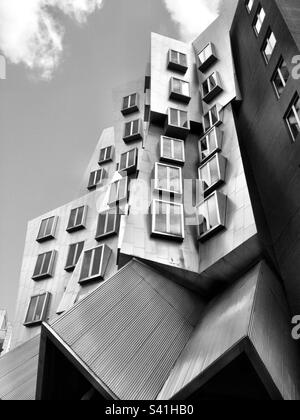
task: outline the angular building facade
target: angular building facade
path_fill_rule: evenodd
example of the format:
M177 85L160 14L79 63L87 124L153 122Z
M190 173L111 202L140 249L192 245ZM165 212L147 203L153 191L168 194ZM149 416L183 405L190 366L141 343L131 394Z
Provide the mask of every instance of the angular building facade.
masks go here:
M288 291L296 278L285 276L274 241L271 222L278 213L270 217L263 189L270 188L271 175L260 180L267 158L258 156L262 169L256 167L255 153L256 141L263 147L266 142L259 142L259 136L246 123L263 118L263 111L254 113L255 101L267 100L250 69L246 35L240 35L254 10L252 31L259 29L258 17L264 20L262 9L278 24L277 13L285 23L284 11L264 0L268 7L253 1L227 0L222 7L219 18L192 43L188 44L156 34L151 34L151 60L145 77L114 91L114 126L103 131L84 177L77 199L30 222L28 226L12 342L13 351L0 360L0 399L81 400L163 400L182 399L197 400L274 399L298 400L300 396L300 377L298 345L291 339L290 324L297 297ZM269 28L262 40L260 55L266 73L273 38ZM295 124L289 127L292 136L300 126ZM299 117L299 108L293 103L292 108ZM289 111L282 118L291 121ZM259 34L251 33L254 43Z

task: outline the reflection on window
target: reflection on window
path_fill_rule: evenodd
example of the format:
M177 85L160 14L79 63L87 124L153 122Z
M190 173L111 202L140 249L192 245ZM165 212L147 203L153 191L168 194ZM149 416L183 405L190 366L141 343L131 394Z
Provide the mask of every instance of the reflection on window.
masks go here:
M175 194L182 195L182 169L174 166L169 166L164 164L156 163L155 168L155 189L158 191L162 191L169 192Z
M167 202L159 200L154 200L152 206L152 235L157 236L168 237L176 239L184 239L184 222L183 205L175 203Z
M185 160L185 150L184 141L182 140L163 136L161 138L161 160L172 161L180 163L183 163Z
M286 122L288 126L293 141L296 141L296 139L300 131L300 98L298 94L297 94L294 99L287 113L286 118Z

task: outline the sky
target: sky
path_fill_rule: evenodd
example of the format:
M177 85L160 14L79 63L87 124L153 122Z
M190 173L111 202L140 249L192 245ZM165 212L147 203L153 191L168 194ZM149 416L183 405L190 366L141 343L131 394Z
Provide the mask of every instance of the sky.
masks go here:
M139 79L144 75L150 49L150 33L155 32L186 41L191 41L214 19L221 0L13 0L0 0L0 53L6 57L6 80L0 80L0 200L1 204L0 231L0 308L7 309L11 321L13 320L26 231L27 222L74 199L84 173L102 130L112 125L111 111L112 105L111 93L114 88L132 80Z

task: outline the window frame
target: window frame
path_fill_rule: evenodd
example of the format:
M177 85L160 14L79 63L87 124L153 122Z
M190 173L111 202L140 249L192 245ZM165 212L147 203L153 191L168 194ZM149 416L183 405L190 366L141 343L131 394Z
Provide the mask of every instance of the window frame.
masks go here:
M90 176L88 185L87 189L90 191L97 189L98 185L99 187L103 181L104 177L104 169L102 168L95 170L90 173ZM100 171L101 172L101 176L99 181L96 184L97 175ZM92 184L91 179L91 178L94 173L94 180Z
M196 207L197 228L198 236L198 241L202 242L206 241L216 234L225 229L226 220L227 204L227 196L217 191L216 191L211 194L203 199ZM218 224L217 224L205 232L201 234L200 229L201 224L199 222L200 217L203 217L203 214L200 214L200 208L205 205L207 206L206 210L209 214L208 203L214 196L215 201L218 219Z
M99 280L103 281L111 253L111 250L106 244L102 244L92 248L84 251L83 255L82 260L81 268L78 283L82 285L91 282ZM98 273L91 276L95 260L96 254L98 249L102 249L101 258ZM89 273L88 277L83 277L82 278L86 255L89 253L92 253L92 256L90 260ZM107 261L104 260L107 256Z
M37 238L36 237L36 241L40 243L45 242L49 240L55 239L55 237L58 221L58 216L50 216L52 217L44 218L40 223L40 225ZM41 236L42 226L45 221L46 223L46 225L44 229L44 232L46 232L48 228L48 224L51 219L53 219L53 222L50 234Z
M208 104L217 96L223 91L222 85L221 84L221 80L218 72L214 70L214 72L210 74L202 84L202 95L203 101L207 103ZM204 86L207 82L208 88L208 93L205 94L204 90ZM213 76L216 83L216 85L212 87L211 80Z
M68 253L66 263L64 270L68 272L70 272L74 271L82 254L84 251L84 249L85 241L79 241L81 242L74 243L69 245ZM73 260L71 265L69 264L68 263L70 258L71 248L74 247L75 247L74 255ZM79 247L82 246L80 253L77 251L81 248ZM79 253L79 257L78 255Z
M254 4L254 0L245 0L245 3L246 9L248 12L248 14L252 14L251 13L253 9Z
M253 29L256 36L258 38L261 32L266 18L266 14L265 10L261 4L259 4L252 24ZM260 24L260 28L261 29L257 30L256 26L259 22ZM261 19L261 14L262 10L264 13L264 17L265 18Z
M125 143L137 140L141 140L143 138L142 135L142 122L140 118L136 118L138 119L127 121L125 122L124 127L124 132L123 139ZM126 128L129 123L131 125L130 130L130 135L127 135L126 137ZM138 120L138 128L137 132L133 132L134 125Z
M72 233L81 230L86 229L86 223L87 219L88 207L87 205L83 205L76 208L71 209L69 217L69 219L66 231L69 233ZM71 226L70 223L72 215L72 212L76 211L74 221L76 223L79 211L83 208L83 211L81 223Z
M218 180L213 183L210 184L207 188L203 188L204 195L205 197L211 194L220 185L225 183L226 169L226 165L227 161L226 158L219 153L217 153L212 156L203 164L198 168L198 178L200 182L204 182L201 175L201 171L203 171L205 167L208 167L209 174L210 180L211 182L211 171L210 167L211 163L215 160L217 164L218 176Z
M127 202L128 198L128 194L129 182L128 177L122 177L122 178L112 183L111 183L109 191L108 206L110 207L114 207L118 206L119 203ZM117 184L118 182L117 194L115 195L119 198L115 201L110 201L111 195L111 190L115 184ZM123 183L125 179L126 184L125 187L126 194L126 198L125 196L121 198L118 197L120 189L120 184L122 181Z
M170 49L168 53L168 69L184 73L185 74L186 73L188 69L188 65L187 54L182 52L171 49ZM172 51L173 52L177 54L177 62L173 61L172 55ZM184 63L181 63L180 57L181 55L185 57Z
M49 251L39 254L37 258L35 266L33 275L32 276L32 280L36 281L51 278L53 278L54 272L54 266L56 258L57 252L54 250L50 251ZM46 257L50 252L52 254L51 255L48 267L47 272L39 272L41 273L35 275L36 270L38 263L39 258L43 256L43 258L41 266L41 270L42 270Z
M159 193L167 193L171 195L172 196L177 196L181 197L183 194L183 182L182 169L181 167L167 164L166 163L156 162L155 165L154 186L154 190ZM167 189L159 188L158 182L159 183L158 173L158 169L159 167L163 167L167 168L167 183L169 187L171 182L170 179L169 172L168 168L178 170L179 175L180 191L172 191L171 189Z
M25 321L23 325L27 327L36 326L40 325L46 320L50 302L51 296L50 292L46 292L44 293L39 294L32 296L31 297L28 306L26 314ZM36 298L40 298L44 297L44 299L43 308L41 312L41 316L39 320L33 321L34 320L29 321L28 318L30 312L32 300ZM34 315L36 315L36 312L39 304L39 300L37 300L33 314Z
M177 77L171 77L170 82L170 90L169 97L171 100L175 100L180 101L186 104L188 104L191 100L191 87L190 82L184 80ZM184 95L182 88L183 84L187 84L188 86L188 95ZM175 81L179 82L180 84L180 92L176 92L174 88Z
M185 156L185 144L184 140L170 137L166 136L161 136L160 143L160 160L164 162L168 162L175 163L182 165L184 165L186 157ZM164 140L166 139L170 141L171 141L171 152L173 157L168 157L164 156ZM183 159L176 159L174 156L175 153L174 148L175 150L174 144L175 142L179 142L181 144L182 148L182 155Z
M278 43L277 39L274 33L270 27L269 27L266 35L263 42L261 50L262 55L264 59L266 65L268 65L270 62L274 54L275 49ZM269 59L266 53L266 49L271 46L270 40L273 34L274 37L276 42L275 43L274 47L272 47L272 51L269 57Z
M284 117L285 121L287 127L291 138L293 143L295 143L296 142L300 132L300 116L297 112L295 106L297 102L300 102L300 96L298 92L294 95L293 99L290 104L286 113ZM292 130L291 125L289 119L289 117L293 111L294 115L294 116L298 124L299 128L298 134L295 136Z
M152 201L151 208L152 223L151 228L151 236L154 237L173 239L173 240L182 241L185 239L185 232L184 213L184 209L183 204L174 202L167 201L159 199L155 199ZM160 204L158 203L162 203L168 205L169 207L173 206L177 207L181 209L181 227L182 235L175 235L171 233L168 233L160 232L155 229L156 225L156 217L158 213L156 211L156 206ZM169 210L168 214L168 218L170 219L170 214L171 212ZM170 220L169 219L169 224L170 224Z
M114 147L115 146L108 146L101 149L100 150L99 158L98 163L100 165L104 164L108 162L113 161ZM101 160L101 155L103 151L105 156L103 160ZM110 150L110 154L108 154L109 148Z
M196 55L198 55L199 69L202 73L205 73L217 60L215 45L211 42L210 42ZM201 54L205 53L206 49L207 50L210 49L209 54L207 57L205 54L205 59L203 62L201 58L200 59Z
M280 94L277 86L275 82L277 76L279 76L280 79L282 84L283 92L289 80L291 75L289 70L287 64L286 60L281 56L276 67L271 79L271 82L276 95L277 99L280 99L282 95L282 93ZM283 78L282 70L281 70L284 63L285 63L289 73L289 76L287 80L285 82L284 76Z
M116 207L103 211L98 214L96 232L95 241L100 241L107 237L115 235L118 233L120 222L120 211L119 207L116 206ZM104 215L104 213L106 217L105 222L105 227L104 232L103 234L99 234L100 217ZM108 223L108 219L109 219L108 215L113 213L114 217L114 226L112 230L108 231L107 229Z
M139 94L137 93L133 93L124 97L123 98L122 103L122 107L121 111L123 115L127 115L139 111ZM128 107L125 107L125 100L128 99ZM135 100L133 104L132 103L131 101L134 96L135 96Z
M215 127L217 127L222 124L222 117L221 113L222 111L218 106L217 104L216 104L209 109L208 112L203 115L203 128L205 135ZM217 113L217 120L214 124L213 121L213 117L212 119L213 113L213 109L216 109ZM205 119L207 115L209 118L210 124L208 128L206 128L206 121Z
M125 152L120 155L120 162L118 167L118 171L121 172L126 172L127 174L131 174L135 172L136 172L137 168L138 154L138 148L134 148L130 150ZM120 168L122 157L122 156L127 155L126 158L126 167L123 169ZM131 154L134 150L135 155L134 156L134 164L129 166L129 162L130 152Z
M203 164L211 158L214 154L222 151L223 135L223 134L216 125L212 130L208 131L199 141L199 152L200 162L201 166ZM208 139L208 137L213 133L214 133L215 145L217 147L209 151L208 155L204 158L202 158L203 153L202 142L206 140L207 144L211 145Z

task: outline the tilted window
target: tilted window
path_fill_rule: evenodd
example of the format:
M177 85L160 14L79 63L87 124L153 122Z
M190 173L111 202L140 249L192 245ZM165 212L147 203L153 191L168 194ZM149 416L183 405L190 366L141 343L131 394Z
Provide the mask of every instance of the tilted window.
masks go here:
M72 271L75 269L83 250L84 246L84 242L85 241L73 244L72 243L69 247L68 257L67 258L65 270L68 271Z
M96 234L96 240L101 240L106 237L117 234L118 233L120 216L118 207L116 207L100 213L98 217L97 231Z
M211 237L212 235L220 230L225 228L226 209L226 205L227 197L217 191L210 196L203 201L197 208L198 239L201 241L204 241Z
M188 113L185 111L180 110L178 109L170 108L169 111L169 124L176 127L185 128L189 129L190 127L189 121L188 118Z
M251 13L254 3L254 0L246 0L245 3L248 13Z
M125 127L123 140L126 142L138 140L142 138L141 127L141 121L142 120L138 119L136 120L135 120L125 123Z
M188 69L187 62L187 55L183 53L173 50L169 50L169 54L168 67L170 70L174 70L179 72L186 73L187 69Z
M222 89L220 80L219 76L217 72L215 72L212 74L203 82L202 87L203 100L207 103L211 102L223 89Z
M37 239L37 242L43 242L52 239L54 239L57 225L58 217L52 217L42 220L39 231Z
M152 204L152 236L164 237L168 237L172 239L183 240L184 238L184 218L183 205L175 203L158 200L154 200Z
M85 283L91 281L104 280L104 277L111 253L111 249L105 245L100 246L95 248L84 252L80 276L79 283Z
M139 110L138 105L138 95L139 94L135 93L133 94L132 94L123 98L122 112L124 116L130 113L136 112Z
M128 179L129 178L125 177L111 184L109 198L108 205L110 206L114 206L122 202L127 201L128 195Z
M182 195L183 191L182 182L182 169L178 167L166 165L160 163L156 163L155 168L155 191L167 192L178 195Z
M265 40L263 44L262 51L263 56L267 64L268 64L273 54L277 41L275 36L273 32L269 29Z
M222 123L221 114L217 106L218 105L215 105L204 115L203 120L204 132L206 132L208 131L215 126L217 126L221 124Z
M189 103L191 99L190 90L190 86L189 82L176 78L172 77L170 81L170 99L181 101L185 103Z
M51 294L49 293L44 293L44 294L33 296L30 301L25 321L24 325L27 326L39 325L44 321L45 321L47 317L48 307L50 302Z
M85 228L86 219L87 215L87 206L81 206L81 207L71 210L70 216L67 228L67 230L69 233L80 230Z
M215 48L213 44L209 43L198 55L200 64L199 68L201 72L205 72L210 67L217 61L217 57L215 52Z
M173 161L177 163L182 164L185 162L185 145L183 140L163 136L161 137L160 150L160 159L163 161Z
M218 153L215 155L203 165L199 169L199 179L202 184L202 190L204 194L208 194L212 192L212 190L216 189L220 184L225 182L226 159Z
M295 142L298 135L300 131L300 98L298 94L296 94L289 108L285 118L287 125L293 141Z
M56 253L56 251L51 251L39 255L37 259L37 260L34 272L32 279L36 280L48 278L53 276L54 264Z
M200 162L203 163L208 159L215 153L222 150L222 134L220 130L216 127L214 127L210 132L201 139L200 138L199 144Z
M138 149L136 148L122 154L121 155L120 159L119 172L123 172L121 171L127 172L127 174L131 174L137 171L137 163Z
M257 36L260 34L262 28L266 15L265 11L260 4L259 7L253 23L253 25L254 31Z
M110 147L103 148L100 150L99 163L99 164L103 164L105 163L113 160L113 153L114 149L113 146L108 146Z
M280 98L282 94L289 79L290 75L287 65L287 64L283 58L281 57L272 78L272 83L275 90L275 92L278 98Z
M103 180L104 173L104 169L100 169L92 172L91 172L88 185L88 189L91 190L95 189L98 185L100 185Z

